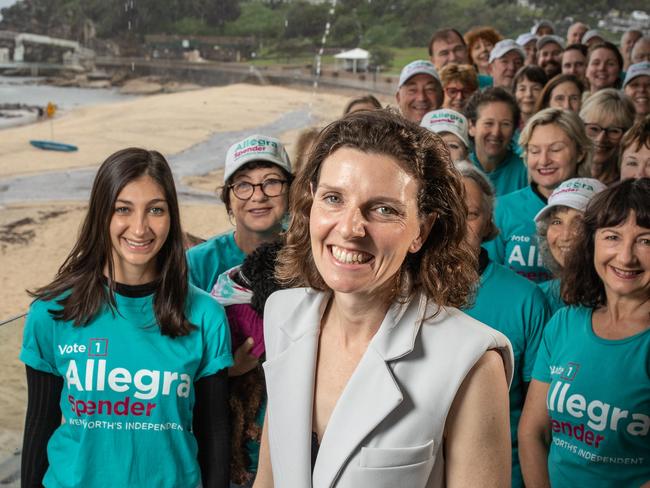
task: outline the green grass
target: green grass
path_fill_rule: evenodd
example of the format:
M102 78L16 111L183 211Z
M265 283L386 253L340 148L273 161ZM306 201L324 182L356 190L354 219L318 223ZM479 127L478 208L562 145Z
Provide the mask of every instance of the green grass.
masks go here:
M313 64L315 61L315 55L303 54L296 56L290 56L280 55L276 54L270 55L263 57L246 61L246 63L256 66L263 66L286 65L288 64L293 65L301 65ZM329 56L323 56L322 60L322 64L333 65L335 61L334 56L327 55Z
M301 66L314 63L314 55L307 53L295 56L287 56L263 51L258 58L246 61L246 63L251 65L269 67L279 65L284 65L291 64ZM389 74L398 75L403 67L410 62L419 59L429 59L427 48L419 47L409 47L405 48L392 48L394 55L391 65L383 70L384 73ZM325 55L322 60L323 66L332 67L335 63L335 59L333 55Z
M391 48L395 55L393 59L390 67L384 71L390 74L399 74L403 67L410 62L419 59L423 59L428 60L429 58L427 47L408 47L406 48Z

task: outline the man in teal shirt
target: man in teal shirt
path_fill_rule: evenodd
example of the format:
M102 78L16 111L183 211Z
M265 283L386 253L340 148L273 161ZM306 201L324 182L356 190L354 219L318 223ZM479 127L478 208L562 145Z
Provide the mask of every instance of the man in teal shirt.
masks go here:
M486 174L495 188L497 197L520 189L527 185L527 170L521 158L512 150L510 145L516 128L519 122L519 109L513 96L503 88L493 87L474 94L468 103L466 114L469 120L469 133L474 141L474 149L470 155L471 162Z

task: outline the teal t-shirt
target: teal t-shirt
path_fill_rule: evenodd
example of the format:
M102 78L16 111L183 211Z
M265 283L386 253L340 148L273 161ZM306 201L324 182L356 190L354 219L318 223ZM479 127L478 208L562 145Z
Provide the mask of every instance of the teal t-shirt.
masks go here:
M242 264L245 258L245 254L236 244L233 230L226 233L218 235L188 250L186 253L189 270L189 277L190 283L202 290L207 292L211 292L213 287L216 282L219 275L233 267Z
M484 172L493 185L497 196L504 195L518 190L525 187L528 183L527 169L522 160L516 153L509 149L503 161L491 172L485 172L477 158L474 149L470 154L470 159L473 164Z
M549 384L547 403L552 437L549 451L548 466L551 485L555 488L582 487L598 488L623 487L639 487L650 478L650 330L619 340L609 340L598 337L592 329L592 309L583 307L566 307L559 310L546 326L533 373L533 379Z
M482 74L478 74L478 80L479 88L480 90L485 88L492 87L493 85L493 78L489 75Z
M521 133L520 129L516 129L513 135L510 145L510 150L523 160L524 153L524 149L518 142L520 138Z
M201 479L197 456L197 443L192 430L192 418L195 399L194 382L232 365L230 335L223 308L208 295L191 286L187 297L186 318L198 328L186 336L174 338L161 335L153 310L153 294L138 299L116 295L117 311L105 306L87 326L74 327L72 323L54 320L47 310L61 308L56 302L36 300L31 306L25 325L20 359L28 366L64 378L60 406L64 421L48 441L47 452L49 466L42 483L47 487L197 487Z
M537 352L541 340L544 327L550 316L550 309L543 294L535 284L519 276L502 265L490 262L481 275L479 288L473 305L464 310L470 316L505 334L512 344L514 356L514 375L509 394L510 400L510 416L512 448L512 487L524 487L518 455L517 429L525 398L524 383L530 382Z
M552 273L544 267L537 242L537 232L534 217L547 204L529 185L520 190L498 198L495 209L495 223L499 230L499 236L483 245L488 252L490 259L500 264L504 264L526 278L537 283L552 279Z
M539 287L546 296L547 300L550 305L552 314L556 312L561 308L565 307L566 303L561 299L560 294L560 279L554 279L545 282L539 283Z

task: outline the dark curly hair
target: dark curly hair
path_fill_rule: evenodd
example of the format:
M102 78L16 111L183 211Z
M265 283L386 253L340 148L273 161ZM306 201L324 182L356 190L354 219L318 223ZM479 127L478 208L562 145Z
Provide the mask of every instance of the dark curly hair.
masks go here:
M246 454L245 446L246 442L251 441L259 442L261 437L261 427L258 422L258 416L265 399L265 381L262 367L259 363L256 368L242 375L231 377L229 383L230 394L229 398L231 430L231 480L237 484L243 484L251 480L254 475L247 470L251 461ZM266 300L274 292L280 289L281 285L274 276L277 254L284 244L278 241L261 245L253 252L246 257L235 280L253 292L251 307L261 320Z
M405 119L393 111L386 109L353 113L332 123L322 131L305 167L298 176L291 190L290 201L291 224L286 234L286 245L278 255L277 277L287 286L308 286L318 290L329 289L316 267L311 249L309 220L313 199L311 189L318 186L321 168L326 159L340 148L349 147L363 152L389 156L395 160L403 170L418 182L417 206L420 219L435 217L435 221L421 249L416 253L408 254L395 278L391 300L410 298L418 288L437 304L459 307L464 305L478 278L475 255L465 241L467 209L464 199L464 187L441 138L433 133Z
M282 249L283 245L281 241L262 244L254 251L246 257L240 269L240 277L245 283L241 283L253 292L253 297L251 302L251 306L260 316L263 314L265 302L270 295L281 288L280 284L275 278L275 269L278 252Z
M632 212L634 212L637 225L650 229L650 206L648 202L650 194L650 177L639 179L627 179L618 183L594 196L590 202L585 212L583 222L575 246L567 257L566 263L561 275L561 297L568 305L582 305L586 307L595 308L606 305L607 301L604 283L594 267L595 243L595 234L599 229L617 226L625 222Z

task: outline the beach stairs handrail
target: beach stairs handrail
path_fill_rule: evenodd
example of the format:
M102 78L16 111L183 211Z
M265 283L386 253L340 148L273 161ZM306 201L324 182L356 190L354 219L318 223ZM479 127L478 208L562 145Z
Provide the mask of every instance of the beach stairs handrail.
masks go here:
M26 312L13 317L3 320L0 321L0 326L2 326L10 323L21 318L25 317L27 314Z

